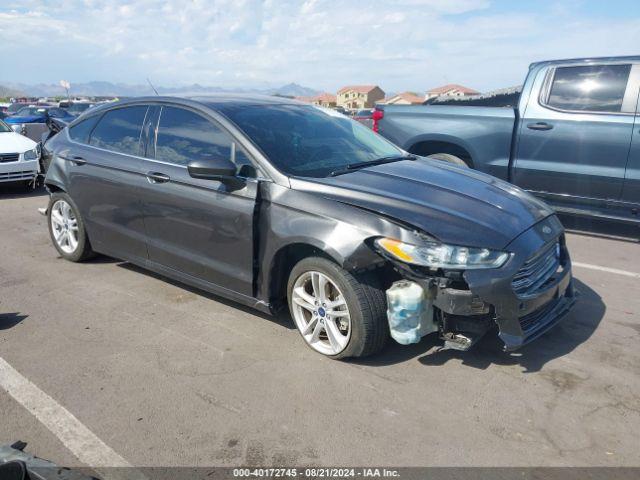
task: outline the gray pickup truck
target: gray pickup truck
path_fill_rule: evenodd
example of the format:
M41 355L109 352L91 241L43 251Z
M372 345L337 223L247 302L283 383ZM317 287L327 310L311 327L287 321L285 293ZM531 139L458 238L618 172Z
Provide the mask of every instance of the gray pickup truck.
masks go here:
M465 165L508 181L542 198L561 213L602 218L640 224L640 112L638 102L640 87L640 56L546 61L532 64L519 95L515 95L513 104L507 107L490 107L492 98L451 101L449 105L398 106L394 105L379 105L374 115L374 130L409 152Z

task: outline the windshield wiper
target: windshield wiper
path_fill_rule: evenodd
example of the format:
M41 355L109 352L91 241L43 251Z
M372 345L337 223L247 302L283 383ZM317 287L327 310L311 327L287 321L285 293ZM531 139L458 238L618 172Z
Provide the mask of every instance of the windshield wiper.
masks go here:
M418 157L410 154L404 154L402 155L397 155L381 157L377 159L369 161L363 162L359 162L346 165L346 167L330 172L329 176L335 176L351 172L362 168L390 163L398 161L407 160L414 160Z

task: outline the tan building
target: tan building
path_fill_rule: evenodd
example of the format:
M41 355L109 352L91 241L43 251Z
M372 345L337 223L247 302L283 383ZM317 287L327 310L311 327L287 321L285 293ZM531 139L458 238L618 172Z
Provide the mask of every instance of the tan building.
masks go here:
M419 96L413 92L403 92L391 97L386 99L382 102L377 103L404 105L418 105L423 103L425 99Z
M356 109L373 108L377 102L383 100L385 96L384 91L375 85L354 85L352 86L346 86L340 89L337 93L337 105L349 109Z
M436 97L443 96L449 96L458 97L476 95L480 94L480 92L464 86L456 84L449 84L443 86L432 89L426 92L425 100Z
M332 108L336 106L336 96L332 94L326 92L315 96L299 96L294 98L299 101L319 106L328 108Z
M337 103L337 96L326 92L311 98L311 103L318 106L329 108L335 107Z

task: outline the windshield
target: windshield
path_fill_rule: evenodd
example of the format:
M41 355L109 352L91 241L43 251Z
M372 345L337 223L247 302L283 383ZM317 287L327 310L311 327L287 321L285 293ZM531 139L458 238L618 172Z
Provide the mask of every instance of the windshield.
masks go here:
M12 131L8 125L1 120L0 121L0 133L12 132L10 131Z
M92 104L88 103L76 103L78 104L73 104L67 108L67 111L72 114L78 114L83 112L89 108Z
M383 157L404 155L402 151L366 127L331 110L305 105L231 105L220 107L220 111L236 124L263 152L276 168L288 175L315 177L326 177L333 171L343 169L352 164L374 161Z
M27 116L42 115L44 114L44 110L38 107L26 107L19 110L15 113L15 116Z
M24 103L13 103L7 108L7 112L12 113L14 113L23 108L24 108Z
M51 108L49 109L48 110L48 114L52 117L58 118L63 117L65 117L67 114L65 110L66 109L58 108Z

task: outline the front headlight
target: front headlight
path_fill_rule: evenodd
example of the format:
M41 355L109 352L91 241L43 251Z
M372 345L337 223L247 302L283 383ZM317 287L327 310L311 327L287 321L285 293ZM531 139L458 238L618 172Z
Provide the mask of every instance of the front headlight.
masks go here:
M39 157L39 147L34 148L34 149L24 152L24 160L27 161L37 160Z
M433 242L422 246L418 246L387 238L380 238L375 241L376 245L385 252L397 259L407 263L433 268L456 269L485 269L502 267L509 257L509 253L482 248L456 246Z

